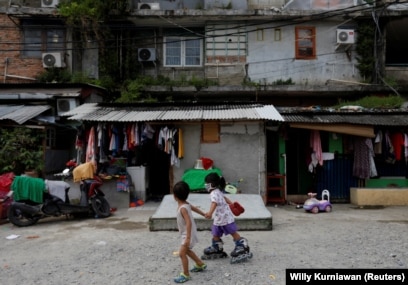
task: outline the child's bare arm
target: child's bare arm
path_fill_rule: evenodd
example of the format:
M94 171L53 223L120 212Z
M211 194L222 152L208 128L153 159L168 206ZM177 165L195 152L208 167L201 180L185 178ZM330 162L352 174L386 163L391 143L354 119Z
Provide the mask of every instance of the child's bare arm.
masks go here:
M214 211L215 211L216 207L217 207L217 203L213 202L212 201L209 212L206 213L205 216L207 219L211 219Z
M205 216L205 214L202 210L195 206L190 204L192 211L193 211L200 215Z
M225 195L224 198L227 203L228 204L232 204L232 202L229 198L228 199Z

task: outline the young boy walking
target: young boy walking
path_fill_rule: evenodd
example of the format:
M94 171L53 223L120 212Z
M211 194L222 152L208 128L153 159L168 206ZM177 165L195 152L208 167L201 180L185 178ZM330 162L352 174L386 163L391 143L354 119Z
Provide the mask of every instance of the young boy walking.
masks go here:
M192 259L195 263L194 267L191 270L191 272L199 272L205 270L207 266L193 251L192 249L198 241L196 224L193 217L192 212L193 211L205 217L205 213L196 207L188 203L187 199L190 192L190 189L187 183L180 181L174 185L173 192L174 198L178 204L177 215L177 222L178 228L181 238L181 245L179 251L179 255L181 259L183 271L173 280L177 283L183 283L191 279L188 268L188 257Z

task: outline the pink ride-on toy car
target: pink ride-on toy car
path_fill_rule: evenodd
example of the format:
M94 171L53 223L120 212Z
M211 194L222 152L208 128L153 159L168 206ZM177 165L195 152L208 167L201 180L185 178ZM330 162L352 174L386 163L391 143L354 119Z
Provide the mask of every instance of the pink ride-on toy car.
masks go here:
M322 200L319 200L314 197L318 194L316 193L309 193L307 194L311 197L310 198L306 200L303 206L304 210L315 214L321 212L331 212L332 210L332 205L329 200L329 191L327 190L323 190L322 193ZM327 195L327 199L323 199L326 197Z

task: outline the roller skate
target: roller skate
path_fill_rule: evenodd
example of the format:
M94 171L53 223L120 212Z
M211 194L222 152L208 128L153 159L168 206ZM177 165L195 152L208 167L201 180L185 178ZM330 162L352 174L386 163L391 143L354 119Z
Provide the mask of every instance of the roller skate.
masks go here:
M204 250L204 255L200 258L203 260L216 259L220 258L224 258L228 257L227 253L223 251L223 241L221 240L218 241L212 240L212 245Z
M242 237L239 240L235 241L235 248L231 253L231 258L230 263L233 264L247 261L247 260L252 258L253 256L252 252L250 252L250 248L249 248L247 239Z

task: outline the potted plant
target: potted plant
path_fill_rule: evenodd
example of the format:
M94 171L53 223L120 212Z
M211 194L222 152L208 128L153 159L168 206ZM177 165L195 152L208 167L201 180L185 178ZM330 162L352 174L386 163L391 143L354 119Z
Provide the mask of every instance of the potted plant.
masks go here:
M31 175L39 175L42 173L45 164L44 159L44 154L43 141L44 133L42 130L25 128L19 128L9 129L5 128L0 130L0 142L2 146L0 150L0 169L2 173L7 172L13 172L17 175L21 175L25 172L31 172Z

